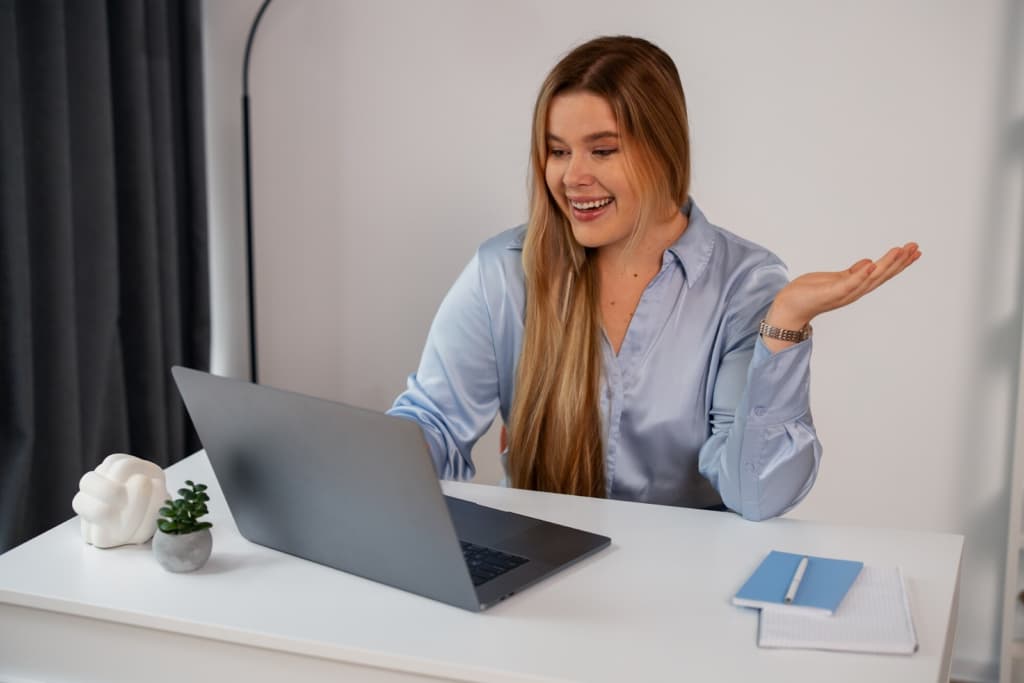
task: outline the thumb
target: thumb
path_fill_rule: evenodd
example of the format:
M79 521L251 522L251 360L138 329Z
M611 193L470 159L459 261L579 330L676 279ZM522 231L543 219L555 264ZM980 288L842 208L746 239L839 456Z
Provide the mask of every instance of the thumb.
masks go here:
M874 269L874 262L870 259L865 258L858 261L851 266L848 271L851 274L858 274L869 275Z

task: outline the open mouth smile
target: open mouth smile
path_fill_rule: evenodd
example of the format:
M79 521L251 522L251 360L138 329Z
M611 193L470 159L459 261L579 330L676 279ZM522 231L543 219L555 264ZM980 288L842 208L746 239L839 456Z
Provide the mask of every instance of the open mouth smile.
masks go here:
M613 197L607 197L605 198L596 200L584 201L569 200L569 204L575 209L580 210L592 210L602 208L613 201Z
M571 209L572 216L576 219L582 221L589 221L597 219L607 211L609 206L613 203L614 197L605 197L597 199L568 199L568 203Z

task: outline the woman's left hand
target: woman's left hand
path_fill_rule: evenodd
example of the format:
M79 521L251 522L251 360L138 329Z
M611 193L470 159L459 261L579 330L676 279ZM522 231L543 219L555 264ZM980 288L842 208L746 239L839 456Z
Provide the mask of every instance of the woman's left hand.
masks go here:
M920 257L921 253L916 243L911 242L901 247L894 247L878 260L862 259L846 270L838 272L815 272L802 275L793 280L777 294L766 318L767 324L785 329L799 330L809 323L815 316L853 303L901 272Z

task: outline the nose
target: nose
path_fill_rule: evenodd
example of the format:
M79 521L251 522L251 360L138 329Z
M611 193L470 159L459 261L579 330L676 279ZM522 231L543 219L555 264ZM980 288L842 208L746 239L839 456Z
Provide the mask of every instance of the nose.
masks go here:
M570 156L563 175L563 182L565 186L570 187L582 186L590 184L593 180L593 178L586 155L582 154L574 154Z

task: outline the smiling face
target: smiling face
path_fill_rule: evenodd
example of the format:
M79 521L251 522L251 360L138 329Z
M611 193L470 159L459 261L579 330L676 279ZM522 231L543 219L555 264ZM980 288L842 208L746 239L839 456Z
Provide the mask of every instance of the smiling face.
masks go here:
M552 97L547 116L547 157L544 172L548 189L562 211L568 218L576 241L586 248L625 247L636 228L640 209L640 198L629 178L629 172L622 148L622 138L613 111L605 99L590 92L572 91Z

